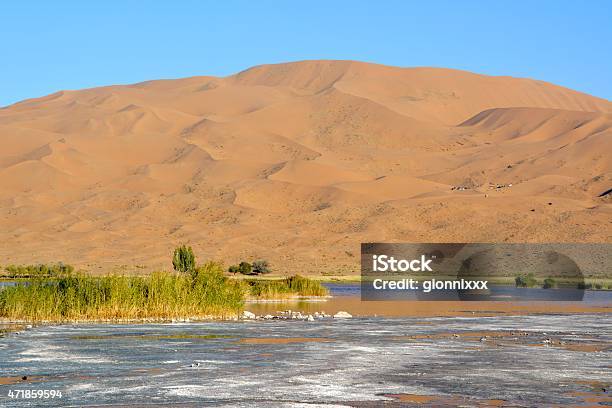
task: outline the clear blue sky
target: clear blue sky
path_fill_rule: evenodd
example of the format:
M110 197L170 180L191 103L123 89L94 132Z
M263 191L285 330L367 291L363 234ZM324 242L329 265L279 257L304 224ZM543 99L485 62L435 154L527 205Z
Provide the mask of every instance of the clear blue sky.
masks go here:
M96 1L7 1L0 2L0 106L60 90L197 75L227 75L257 64L307 59L351 59L401 66L434 66L456 68L488 74L537 78L610 99L612 94L612 1L421 1L225 1Z

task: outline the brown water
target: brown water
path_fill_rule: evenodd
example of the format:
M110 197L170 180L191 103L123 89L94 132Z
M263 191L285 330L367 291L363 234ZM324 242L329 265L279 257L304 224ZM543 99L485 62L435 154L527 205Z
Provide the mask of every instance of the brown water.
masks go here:
M435 301L413 300L391 301L361 301L359 284L327 284L333 297L322 300L294 300L278 302L251 302L246 304L245 309L259 315L274 314L288 309L310 314L317 312L325 312L332 315L340 311L346 311L355 316L378 316L397 317L460 316L541 313L612 313L612 291L586 291L583 301L572 302L554 301L517 302L505 301Z

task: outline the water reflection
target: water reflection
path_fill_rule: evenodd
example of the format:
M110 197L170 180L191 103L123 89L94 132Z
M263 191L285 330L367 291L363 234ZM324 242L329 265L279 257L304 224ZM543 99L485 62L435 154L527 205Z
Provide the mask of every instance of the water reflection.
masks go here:
M499 301L461 301L454 297L450 300L420 300L416 295L411 299L400 298L396 301L386 300L361 301L360 284L333 283L335 284L325 284L330 290L332 297L323 301L299 300L276 302L246 303L246 309L260 315L273 314L285 310L298 310L304 313L324 312L334 314L340 311L347 311L354 315L361 316L387 316L391 317L410 316L469 316L475 314L484 315L534 313L564 313L609 312L609 308L612 304L612 291L585 291L583 301L546 301L546 291L564 289L557 289L517 288L513 286L507 286L496 288L495 295ZM517 292L524 299L532 299L540 301L530 301L512 302L512 297L517 297Z

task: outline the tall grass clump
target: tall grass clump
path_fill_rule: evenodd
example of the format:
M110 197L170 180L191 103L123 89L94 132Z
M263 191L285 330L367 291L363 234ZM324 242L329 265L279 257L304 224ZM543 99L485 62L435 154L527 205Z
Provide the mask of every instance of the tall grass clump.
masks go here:
M9 265L4 267L4 271L0 275L4 277L13 279L18 278L47 277L58 276L73 274L74 270L73 266L61 263L54 264L23 265L15 266L17 265Z
M299 275L295 275L286 279L286 282L290 289L294 291L303 296L325 296L329 293L328 289L319 282L318 281L306 278Z
M249 295L256 298L271 299L285 298L299 296L326 296L330 293L327 288L323 286L320 282L297 275L279 280L251 280L247 281L249 288Z
M192 270L190 274L158 272L146 277L111 276L95 277L76 274L54 278L35 278L26 283L0 290L0 317L17 320L40 321L115 320L193 318L228 317L237 315L243 307L244 297L244 286L223 276L223 267L218 264L211 262Z

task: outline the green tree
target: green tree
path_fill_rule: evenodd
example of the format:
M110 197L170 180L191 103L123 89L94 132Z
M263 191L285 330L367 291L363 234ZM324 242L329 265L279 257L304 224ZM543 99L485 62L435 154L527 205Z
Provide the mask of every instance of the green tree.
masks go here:
M190 272L194 271L196 266L195 259L192 248L185 245L182 245L174 249L173 261L172 259L174 270L181 272Z
M252 263L252 269L253 273L258 274L266 274L270 272L269 265L267 261L265 260L257 260Z
M247 275L251 273L252 269L252 267L250 263L243 261L239 264L239 272L242 274Z
M233 274L235 274L239 272L240 271L240 267L237 265L231 265L228 269L229 272Z

